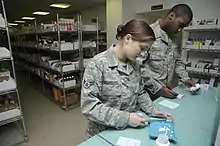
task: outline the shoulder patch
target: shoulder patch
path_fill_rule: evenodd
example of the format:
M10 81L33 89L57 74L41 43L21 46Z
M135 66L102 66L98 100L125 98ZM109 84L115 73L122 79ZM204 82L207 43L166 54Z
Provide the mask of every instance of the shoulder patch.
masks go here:
M83 82L83 87L86 89L88 89L92 84L93 86L93 82L90 81L86 79L84 79Z

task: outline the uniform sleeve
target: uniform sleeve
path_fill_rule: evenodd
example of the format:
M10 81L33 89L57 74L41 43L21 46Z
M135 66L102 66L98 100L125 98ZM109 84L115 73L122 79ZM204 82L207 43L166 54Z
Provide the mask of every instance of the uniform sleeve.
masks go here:
M156 111L158 110L154 107L154 106L152 101L149 96L149 94L145 91L143 87L144 87L143 80L143 78L140 82L139 92L138 97L138 104L141 109L142 110L147 114L151 114L155 112Z
M101 95L102 95L101 91L102 73L101 69L94 62L90 62L90 63L86 68L84 74L82 90L81 95L81 109L83 114L91 121L108 126L117 128L118 129L122 129L126 127L129 119L129 113L127 112L112 108L105 105L100 99Z
M185 83L188 79L190 79L188 74L186 70L185 69L185 65L182 61L181 57L177 49L175 49L174 52L175 61L176 61L175 67L175 71L178 76L181 80L181 81Z
M156 80L148 75L149 73L149 69L145 66L147 62L148 56L147 58L147 53L143 54L141 54L137 59L137 63L139 64L141 73L141 76L144 83L145 89L146 87L148 91L149 90L152 94L155 94L161 90L163 86L165 86L164 84Z

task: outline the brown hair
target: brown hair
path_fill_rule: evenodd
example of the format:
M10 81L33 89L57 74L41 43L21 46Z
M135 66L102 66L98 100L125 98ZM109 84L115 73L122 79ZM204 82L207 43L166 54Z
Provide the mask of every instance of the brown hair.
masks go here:
M133 40L142 42L148 40L149 40L149 36L153 37L151 39L155 40L155 35L152 29L145 21L137 20L134 19L128 22L124 25L119 25L117 29L117 32L116 39L119 40L121 39L128 34L131 34Z

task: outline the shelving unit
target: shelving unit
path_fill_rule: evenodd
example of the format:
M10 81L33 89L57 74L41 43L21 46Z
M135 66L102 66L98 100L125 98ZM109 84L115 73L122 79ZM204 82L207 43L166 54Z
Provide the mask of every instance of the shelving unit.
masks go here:
M200 52L213 53L220 53L220 49L201 49L187 48L182 48L188 51L195 52Z
M17 87L15 69L12 54L8 24L5 9L3 0L1 0L3 15L5 23L5 28L1 28L0 31L3 31L7 37L7 42L3 42L5 43L0 45L5 45L4 47L0 46L0 59L1 63L0 68L1 69L0 76L1 79L0 84L0 99L1 97L0 106L0 145L3 146L13 145L19 143L20 143L26 140L27 142L27 135L23 116L21 106L19 94ZM7 67L11 66L11 73L8 71L3 70L2 63L6 62L10 64Z
M201 75L213 77L220 77L220 73L211 73L205 72L195 71L187 69L187 71L188 73Z
M189 64L191 64L190 65L186 67L186 70L196 78L201 78L201 76L205 76L208 80L212 78L213 78L215 82L219 82L220 74L220 36L219 38L220 32L220 25L201 25L197 26L192 26L188 27L183 30L182 43L182 56L183 60Z
M14 39L17 41L12 43L13 49L13 54L16 59L16 64L28 73L29 81L33 81L37 85L35 86L41 87L41 91L52 101L60 106L66 111L78 105L79 103L79 99L82 76L86 65L89 59L101 51L104 45L99 41L100 37L99 33L100 33L98 19L96 25L83 25L81 19L80 15L77 16L77 23L75 26L73 23L74 30L67 31L63 31L61 27L67 27L65 26L61 26L61 19L57 13L56 25L57 29L54 26L54 29L49 31L43 30L38 30L30 31L22 33L14 34ZM104 36L105 33L100 34ZM64 23L66 23L67 19Z
M220 31L220 25L200 25L196 26L191 26L184 28L184 31Z

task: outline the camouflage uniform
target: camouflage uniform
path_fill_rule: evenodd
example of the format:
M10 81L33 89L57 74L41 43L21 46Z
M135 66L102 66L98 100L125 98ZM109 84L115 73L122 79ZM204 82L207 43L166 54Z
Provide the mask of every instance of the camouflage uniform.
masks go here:
M141 109L146 113L153 113L156 109L153 105L151 100L148 94L143 90L142 85L139 68L136 62L129 61L128 63L123 63L118 60L115 55L113 46L110 49L95 56L86 68L84 74L82 91L81 98L81 104L82 112L87 118L89 120L87 130L87 139L98 133L106 129L111 128L122 129L126 127L128 123L129 117L129 113L137 111Z
M176 73L180 79L184 82L189 79L190 79L185 69L185 66L182 61L180 55L178 51L178 47L175 39L171 39L167 34L167 33L160 28L159 21L157 21L157 22L151 25L151 27L154 31L156 39L156 40L153 44L149 52L149 53L142 54L140 58L138 58L138 60L141 64L141 69L143 77L144 76L148 76L152 77L163 85L170 86L171 86L171 81L172 83L174 73ZM147 86L151 81L149 80L145 80Z

